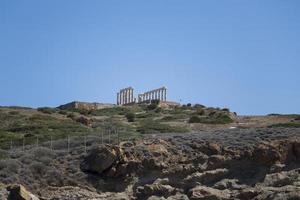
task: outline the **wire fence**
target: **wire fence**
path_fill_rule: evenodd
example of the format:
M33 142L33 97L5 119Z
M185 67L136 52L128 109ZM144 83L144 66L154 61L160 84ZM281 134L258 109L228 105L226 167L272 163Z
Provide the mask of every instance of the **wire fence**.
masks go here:
M10 141L2 143L0 149L7 151L25 151L30 150L34 148L41 148L39 147L47 148L54 151L57 150L69 152L73 149L77 148L81 148L85 152L87 152L87 148L94 145L114 144L118 144L122 141L127 141L132 140L132 132L122 129L108 129L99 133L95 133L83 135L74 135L70 134L64 137L58 139L51 136L40 136L32 137L28 138L24 137L21 139L14 139L16 140L11 139Z

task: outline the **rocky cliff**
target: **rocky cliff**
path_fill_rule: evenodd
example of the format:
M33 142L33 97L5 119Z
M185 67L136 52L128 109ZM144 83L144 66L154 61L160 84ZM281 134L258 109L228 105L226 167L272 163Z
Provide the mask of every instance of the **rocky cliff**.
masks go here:
M210 199L218 200L233 199L300 199L300 128L262 128L260 129L248 129L232 130L186 134L167 134L150 136L142 140L137 140L122 142L118 145L110 145L94 146L86 155L79 157L78 167L86 176L86 186L50 187L40 195L46 199L146 199L152 200L157 199Z

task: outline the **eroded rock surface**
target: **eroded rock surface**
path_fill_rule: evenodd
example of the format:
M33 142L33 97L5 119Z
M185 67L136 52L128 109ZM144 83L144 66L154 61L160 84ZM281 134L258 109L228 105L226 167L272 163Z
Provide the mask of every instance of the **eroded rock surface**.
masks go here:
M190 199L211 199L215 200L236 199L251 200L274 199L300 199L300 128L262 128L260 129L243 129L187 134L169 134L149 136L143 139L126 142L122 142L118 145L99 146L90 150L86 156L82 157L78 166L86 175L84 182L86 189L79 186L57 188L48 195L49 199L139 199L161 200Z

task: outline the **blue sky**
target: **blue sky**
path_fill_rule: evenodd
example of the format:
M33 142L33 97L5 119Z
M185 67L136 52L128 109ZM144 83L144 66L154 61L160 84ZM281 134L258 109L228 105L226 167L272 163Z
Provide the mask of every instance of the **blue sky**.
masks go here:
M115 102L118 89L129 86L135 87L135 94L165 85L168 89L169 100L196 103L218 107L228 107L241 114L300 113L300 1L294 0L205 0L201 1L195 0L134 0L87 0L50 0L46 1L34 0L0 0L0 105L13 105L37 107L44 106L56 106L74 100L98 102Z

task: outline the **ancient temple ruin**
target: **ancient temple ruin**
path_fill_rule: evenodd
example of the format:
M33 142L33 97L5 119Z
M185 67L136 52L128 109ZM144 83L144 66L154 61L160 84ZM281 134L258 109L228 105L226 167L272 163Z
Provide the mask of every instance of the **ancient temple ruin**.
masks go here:
M135 102L135 100L133 96L133 89L132 87L128 87L128 88L121 89L117 94L117 105L121 105L130 104L134 102Z
M167 101L167 88L165 87L163 87L149 91L142 93L138 94L138 99L134 98L133 90L135 90L131 87L126 87L128 88L121 89L117 94L117 105L123 105L135 103L150 102L153 100L159 100L164 102Z

